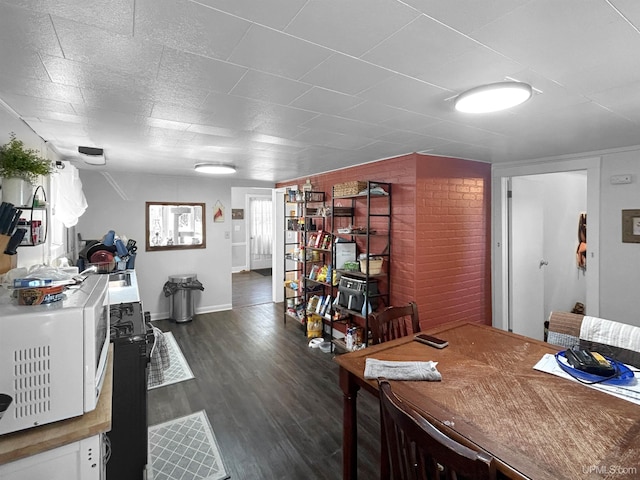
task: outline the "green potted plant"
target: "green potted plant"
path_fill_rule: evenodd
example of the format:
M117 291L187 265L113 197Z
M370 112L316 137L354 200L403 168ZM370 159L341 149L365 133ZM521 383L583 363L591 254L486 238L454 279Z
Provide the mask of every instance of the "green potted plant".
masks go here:
M21 178L34 185L39 176L47 176L53 172L53 164L48 160L40 156L39 152L34 149L25 148L24 143L16 138L15 132L10 134L10 141L0 148L0 177L7 178Z
M11 132L9 141L0 147L0 177L2 177L2 200L18 206L24 206L29 203L32 189L39 177L51 174L54 170L52 162L41 156L36 149L25 148L23 141L17 139L15 133Z

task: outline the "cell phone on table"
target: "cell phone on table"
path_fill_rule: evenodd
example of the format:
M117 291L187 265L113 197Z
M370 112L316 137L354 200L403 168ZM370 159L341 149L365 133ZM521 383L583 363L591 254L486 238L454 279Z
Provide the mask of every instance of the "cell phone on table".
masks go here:
M440 349L444 348L448 345L448 341L430 335L424 334L418 334L414 336L414 340L428 345Z

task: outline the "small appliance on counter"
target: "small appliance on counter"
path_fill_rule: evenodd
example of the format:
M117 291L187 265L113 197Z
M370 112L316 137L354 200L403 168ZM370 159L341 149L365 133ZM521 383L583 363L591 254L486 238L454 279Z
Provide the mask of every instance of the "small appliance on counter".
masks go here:
M35 305L0 304L0 393L12 398L0 420L0 435L81 415L96 408L106 372L109 334L108 276L90 274L79 286L65 290L64 299L49 304Z

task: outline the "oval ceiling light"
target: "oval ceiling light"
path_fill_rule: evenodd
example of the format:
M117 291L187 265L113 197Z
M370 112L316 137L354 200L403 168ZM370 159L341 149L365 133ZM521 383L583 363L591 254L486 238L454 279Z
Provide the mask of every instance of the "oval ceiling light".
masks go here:
M473 88L464 92L457 97L455 101L455 109L461 112L470 113L488 113L507 109L525 102L532 96L533 91L532 87L528 84L520 82L498 82L491 84L485 85Z
M195 170L200 173L215 174L225 175L228 174L232 174L236 172L236 168L234 166L222 164L210 163L200 163L195 165Z

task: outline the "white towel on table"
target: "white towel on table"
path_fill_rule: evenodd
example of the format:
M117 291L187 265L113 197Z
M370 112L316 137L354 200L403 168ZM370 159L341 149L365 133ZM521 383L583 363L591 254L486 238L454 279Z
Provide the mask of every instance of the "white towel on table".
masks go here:
M368 358L366 360L364 373L365 379L375 379L379 377L383 377L389 380L415 380L438 381L442 379L440 372L436 368L438 362L428 361L387 361Z

